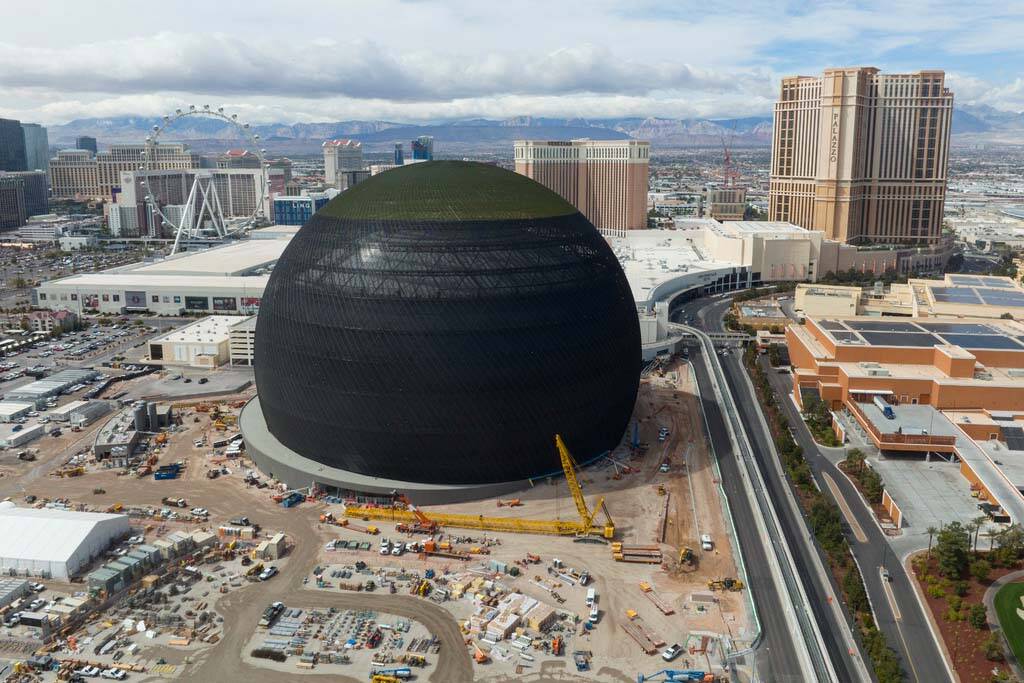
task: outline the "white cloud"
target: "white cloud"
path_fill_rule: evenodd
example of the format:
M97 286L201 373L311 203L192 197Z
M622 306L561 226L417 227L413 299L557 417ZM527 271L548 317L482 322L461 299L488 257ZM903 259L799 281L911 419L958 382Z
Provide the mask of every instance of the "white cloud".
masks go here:
M33 0L32 11L8 15L0 42L0 114L55 124L76 117L163 113L183 103L234 103L255 122L384 118L417 121L479 116L500 117L524 114L559 116L725 116L769 113L781 74L818 72L826 66L873 64L887 70L946 68L959 100L1024 109L1017 72L1001 75L1022 53L1019 36L1024 29L1023 8L987 0L967 6L948 0L837 2L811 4L628 0L480 2L476 0L377 1L370 3L307 0L298 11L281 11L280 4L256 0L165 0L158 9L140 5L134 0L106 0L102 14L86 3Z

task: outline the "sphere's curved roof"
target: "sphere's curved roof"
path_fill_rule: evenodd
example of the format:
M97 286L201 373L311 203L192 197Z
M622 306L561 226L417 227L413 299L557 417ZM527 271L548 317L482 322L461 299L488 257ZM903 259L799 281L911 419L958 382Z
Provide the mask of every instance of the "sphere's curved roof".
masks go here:
M526 177L489 164L453 161L431 161L412 164L381 173L366 180L334 198L317 213L324 216L338 218L396 220L402 219L433 220L449 222L480 220L539 218L574 214L576 209L556 193Z
M578 459L587 460L617 446L633 409L639 381L640 339L636 310L625 275L606 241L580 213L533 181L497 167L461 162L434 162L386 172L350 189L312 217L291 241L273 270L263 296L256 332L255 367L260 403L269 431L285 446L320 463L359 474L405 481L464 484L516 481L559 471L552 435L560 432Z

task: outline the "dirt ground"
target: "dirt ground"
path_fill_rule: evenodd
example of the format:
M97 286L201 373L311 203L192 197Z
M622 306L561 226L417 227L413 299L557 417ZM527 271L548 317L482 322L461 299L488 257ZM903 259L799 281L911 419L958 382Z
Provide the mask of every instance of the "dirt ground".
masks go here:
M225 618L222 642L195 653L163 648L159 654L172 664L183 664L178 680L197 681L232 680L279 681L282 673L241 659L240 653L251 639L261 612L269 602L347 609L371 609L416 621L441 640L442 646L427 680L446 683L463 681L634 680L637 673L663 668L661 657L645 655L620 626L634 609L668 643L694 644L703 635L730 637L740 648L750 636L744 594L716 592L717 602L702 608L690 598L694 592L706 592L708 580L736 576L731 545L688 365L676 362L664 376L643 379L636 407L641 441L650 445L647 454L631 460L628 443L611 456L634 471L615 478L617 466L607 460L585 469L580 480L589 503L603 495L622 542L646 545L658 542L657 521L668 498L668 509L663 566L614 562L606 545L577 543L567 538L509 534L487 534L501 540L489 558L512 562L529 552L541 555L545 565L556 556L567 565L589 569L599 596L601 619L592 634L580 637L568 650L586 648L594 652L593 670L577 676L570 658L546 662L530 675L517 677L498 665L473 665L455 619L445 605L407 595L317 591L309 578L313 567L328 561L323 548L328 539L359 535L317 523L326 505L309 502L288 510L270 501L270 491L247 487L242 480L248 464L243 460L226 463L232 474L212 480L205 477L209 447L194 448L193 440L212 432L207 415L196 424L191 413L184 414L183 429L173 435L159 462L187 461L184 477L169 481L119 476L112 470L91 471L82 477L59 479L46 474L91 440L97 423L33 463L12 462L9 455L0 456L0 497L10 495L20 502L25 492L48 498L65 497L103 509L110 504L159 506L162 496L180 496L211 511L207 527L215 528L231 517L245 515L263 526L264 537L281 530L295 544L291 557L275 580L233 591L219 600L216 610ZM577 512L563 480L512 495L523 500L520 508L497 507L494 499L444 507L449 512L518 516L536 519L574 518ZM640 581L649 583L676 611L665 616L640 592ZM700 559L694 572L675 569L680 547L691 547ZM533 569L514 583L522 593L550 601L549 595L531 584ZM584 588L575 588L561 607L585 615ZM705 668L715 661L686 653L675 664ZM699 550L701 533L711 534L716 548L709 553ZM351 677L332 675L332 680L365 680L366 673L352 670ZM415 558L396 558L421 571L427 565ZM663 426L671 431L666 442L658 442L658 429ZM666 458L672 468L668 474L658 471ZM453 534L482 535L475 531L450 530ZM398 536L384 523L383 535ZM657 485L663 485L668 496L657 495ZM93 495L93 488L104 488L107 494Z

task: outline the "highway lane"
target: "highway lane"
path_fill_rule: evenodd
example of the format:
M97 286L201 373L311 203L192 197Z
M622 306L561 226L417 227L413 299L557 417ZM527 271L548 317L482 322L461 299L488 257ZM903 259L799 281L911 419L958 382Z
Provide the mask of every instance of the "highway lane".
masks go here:
M784 399L791 390L791 376L770 372L768 376L781 401L797 442L802 448L817 482L826 495L835 500L821 474L829 473L867 538L867 543L861 543L848 534L853 554L862 570L865 586L880 629L900 656L909 680L925 682L952 680L929 628L926 617L903 565L893 554L872 515L851 483L817 448L792 402ZM722 329L721 319L728 306L728 300L701 299L687 304L681 310L681 316L690 316L696 325L714 331ZM891 572L893 593L901 619L895 619L878 570L883 565ZM734 372L745 372L739 360L731 355L731 360L722 364L728 368L732 366Z
M838 623L828 601L832 596L841 595L829 574L823 583L821 574L814 570L814 553L822 557L816 543L805 536L792 507L780 503L786 500L788 483L780 477L765 459L772 451L756 414L760 409L738 373L744 372L736 354L731 353L720 360L724 372L763 478L773 500L779 502L776 509L783 532L788 541L816 623L822 634L826 649L840 679L846 681L857 681L859 676L846 645L843 625ZM691 317L695 324L711 331L721 331L720 319L730 303L728 298L716 300L700 299L683 306L675 319ZM847 626L852 622L846 614Z
M852 551L860 567L871 604L879 627L886 636L888 642L899 654L909 680L925 683L951 681L950 676L905 568L889 547L886 539L863 500L850 481L819 450L811 437L794 404L787 396L791 388L791 375L768 372L769 379L778 396L797 440L802 449L816 479L821 483L823 473L830 475L866 537L866 542L861 543L848 535ZM889 595L878 570L883 566L889 570L892 580L892 593L900 616L897 620L889 603ZM827 486L821 486L827 496L834 498Z
M711 382L702 358L700 348L692 348L690 354L698 385L702 388L701 402L711 445L717 459L722 478L722 486L726 494L747 571L747 578L760 621L763 635L753 664L762 681L796 682L804 680L798 658L793 646L791 632L783 611L777 586L768 567L767 550L768 542L759 536L751 502L744 489L737 456L732 447L720 406L710 392Z
M766 458L774 457L767 436L762 429L755 411L759 410L755 398L746 387L740 375L739 361L734 353L722 358L722 365L760 469L772 499L778 502L776 509L785 537L789 539L796 566L816 622L822 634L827 651L841 680L856 681L857 677L844 643L842 630L829 606L829 600L841 593L829 574L827 578L829 585L823 585L820 575L813 569L815 560L811 553L815 553L826 568L828 564L816 544L803 536L803 529L799 524L791 507L781 503L789 493L784 489L790 484L780 478Z

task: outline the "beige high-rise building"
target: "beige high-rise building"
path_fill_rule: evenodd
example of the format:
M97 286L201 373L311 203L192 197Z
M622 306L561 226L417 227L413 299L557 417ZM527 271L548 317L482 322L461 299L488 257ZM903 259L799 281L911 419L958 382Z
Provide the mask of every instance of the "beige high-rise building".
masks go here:
M789 222L823 232L827 238L850 243L934 243L940 240L946 188L953 95L944 85L944 71L933 70L907 74L884 74L872 67L826 69L822 77L790 77L782 80L780 100L775 104L769 206L769 220Z
M719 221L743 221L745 216L747 206L746 199L747 188L727 187L706 189L705 196L706 215Z
M98 181L98 167L92 153L87 150L70 149L58 151L57 156L51 159L49 165L49 172L52 197L58 199L93 198L99 196Z
M50 181L53 198L74 198L78 197L111 199L114 187L119 187L121 172L136 171L145 166L153 170L178 170L199 168L200 157L181 143L163 143L152 146L153 160L147 165L146 156L147 144L115 144L93 156L88 150L61 150L50 163Z
M338 189L347 189L342 186L345 172L363 171L363 155L361 143L353 140L345 139L343 140L329 140L322 143L325 171L325 183Z
M596 227L604 234L622 236L626 231L646 228L650 143L645 141L627 140L603 141L582 140L562 141L521 141L514 142L515 170L555 191L572 204Z

